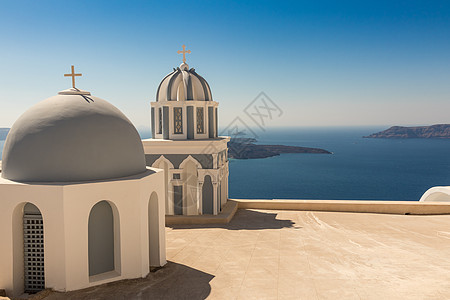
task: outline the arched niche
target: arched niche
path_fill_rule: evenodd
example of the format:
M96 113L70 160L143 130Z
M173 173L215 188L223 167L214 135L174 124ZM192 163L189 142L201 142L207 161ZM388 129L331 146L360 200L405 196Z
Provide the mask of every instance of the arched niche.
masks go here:
M117 208L108 201L103 200L95 204L90 211L88 225L88 249L89 271L89 276L93 276L114 271L119 272L120 275L120 229L119 218Z

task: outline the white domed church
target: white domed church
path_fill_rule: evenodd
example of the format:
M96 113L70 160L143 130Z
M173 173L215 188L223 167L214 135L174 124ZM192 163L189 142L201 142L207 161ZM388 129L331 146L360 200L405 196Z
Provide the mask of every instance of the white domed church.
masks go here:
M0 253L0 287L5 288L8 294L18 295L24 292L35 292L48 287L61 292L74 290L123 279L145 277L149 272L150 266L162 266L166 263L165 252L165 194L163 170L147 167L143 146L137 131L133 125L121 111L106 101L76 88L74 82L75 74L72 67L73 88L64 91L33 106L18 119L10 130L4 147L0 185L0 198L2 203L0 213L0 235L2 242Z
M185 54L191 52L183 47L183 51L177 51L183 54L183 63L164 78L157 89L156 101L151 102L151 118L152 138L143 141L147 165L158 168L164 169L166 189L166 215L185 215L218 214L228 199L228 152L227 143L231 138L218 136L218 102L214 101L212 95L210 87L206 80L186 64Z

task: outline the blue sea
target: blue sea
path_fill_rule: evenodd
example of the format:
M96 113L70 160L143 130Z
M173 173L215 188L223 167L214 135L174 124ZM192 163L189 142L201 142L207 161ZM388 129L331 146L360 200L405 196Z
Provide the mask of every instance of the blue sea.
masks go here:
M341 128L295 128L269 129L265 132L257 132L259 144L276 144L322 148L331 151L333 155L317 154L283 154L272 158L243 160L230 160L229 194L231 198L282 199L371 200L419 200L422 194L430 187L440 185L450 185L450 140L434 139L369 139L361 137L383 130L388 127Z
M330 128L281 128L256 131L259 144L276 144L322 148L331 151L333 155L319 154L283 154L272 158L241 160L230 159L229 198L281 199L396 200L418 200L429 187L440 185L450 185L450 140L436 139L366 139L361 137L388 128L384 127L343 128L339 126ZM0 157L4 142L0 140Z

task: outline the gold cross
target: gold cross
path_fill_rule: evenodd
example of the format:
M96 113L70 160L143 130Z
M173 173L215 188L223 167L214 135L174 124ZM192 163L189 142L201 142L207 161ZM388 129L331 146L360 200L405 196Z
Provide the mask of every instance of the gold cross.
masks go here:
M183 63L186 63L186 59L185 55L186 53L190 54L192 52L189 50L185 50L185 47L187 46L183 45L182 44L183 51L179 50L176 52L179 54L183 54Z
M64 74L65 77L72 77L72 85L74 89L75 87L75 77L78 76L82 76L82 74L81 73L77 74L74 71L74 67L72 64L71 69L71 74Z

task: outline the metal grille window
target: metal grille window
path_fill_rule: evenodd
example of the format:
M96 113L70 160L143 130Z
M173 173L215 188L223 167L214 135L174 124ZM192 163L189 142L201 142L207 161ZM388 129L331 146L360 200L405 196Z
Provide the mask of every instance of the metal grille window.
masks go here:
M174 173L173 175L173 179L181 179L181 174L179 173Z
M159 126L158 129L158 133L161 134L162 132L162 109L161 106L158 110L158 122Z
M25 292L31 293L35 293L45 289L44 264L44 236L42 215L30 214L24 214L23 220L24 240L24 266L25 288Z
M203 108L199 107L197 109L197 134L203 134L204 132L204 112Z
M174 110L174 133L177 134L181 134L183 133L182 120L182 108L180 107L175 107Z

